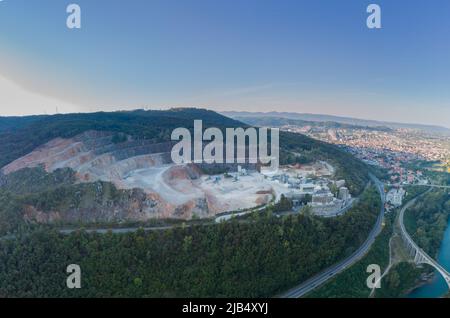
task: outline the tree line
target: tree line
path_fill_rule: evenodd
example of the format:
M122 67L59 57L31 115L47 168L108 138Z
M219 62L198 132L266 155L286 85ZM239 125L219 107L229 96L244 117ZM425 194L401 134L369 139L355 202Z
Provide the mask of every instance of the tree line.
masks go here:
M281 218L273 217L268 213L254 216L251 222L241 222L237 220L209 226L178 227L163 231L139 231L126 234L90 234L80 231L70 235L63 235L55 231L37 230L23 234L14 240L0 240L0 297L271 297L301 282L352 253L363 243L374 224L380 207L379 196L374 188L368 188L359 203L343 216L335 218L321 218L306 214L293 215ZM66 267L70 264L79 264L82 271L82 289L66 289Z

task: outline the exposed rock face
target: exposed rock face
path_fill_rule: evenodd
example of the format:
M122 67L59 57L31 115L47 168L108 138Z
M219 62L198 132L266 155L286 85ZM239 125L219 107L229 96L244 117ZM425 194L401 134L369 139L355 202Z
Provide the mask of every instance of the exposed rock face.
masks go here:
M170 155L171 143L154 144L144 141L135 141L131 140L118 144L113 143L114 134L106 132L89 131L70 139L57 138L43 145L27 155L11 163L3 168L2 171L5 175L27 167L36 167L44 164L45 169L50 172L60 168L66 167L71 168L81 174L92 174L94 178L101 175L106 172L113 176L120 177L129 170L145 167L158 164L166 164L170 163ZM134 159L129 161L126 159Z
M70 139L57 138L41 146L32 152L4 167L1 172L6 175L22 169L43 166L48 173L61 168L72 168L76 173L76 178L78 183L109 182L119 189L126 190L120 198L112 201L107 197L102 189L98 189L94 199L83 199L84 203L77 206L70 206L61 211L42 212L28 205L25 215L27 219L45 223L59 221L83 221L87 222L100 221L135 220L143 221L152 218L178 218L187 219L193 216L206 217L222 212L242 208L248 208L269 202L271 189L265 185L247 186L233 184L229 182L219 186L202 175L200 169L194 165L175 165L171 163L170 154L173 143L153 144L147 141L136 140L126 137L124 142L115 143L116 133L89 131ZM240 200L239 196L244 196L245 200Z

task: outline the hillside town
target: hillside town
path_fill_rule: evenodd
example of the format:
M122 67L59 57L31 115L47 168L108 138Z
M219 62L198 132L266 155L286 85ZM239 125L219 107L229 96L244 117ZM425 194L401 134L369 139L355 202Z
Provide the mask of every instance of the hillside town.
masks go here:
M391 179L391 183L402 184L427 184L428 180L424 176L423 170L417 169L412 169L409 164L422 161L435 162L443 167L443 169L447 169L450 156L450 137L445 135L433 134L410 129L368 128L364 129L363 127L355 129L345 128L325 129L321 129L317 127L285 126L280 129L292 132L302 133L316 139L337 145L341 147L366 163L384 168L388 171Z
M369 165L377 166L386 170L388 174L387 184L391 185L386 194L386 210L390 211L401 206L406 193L405 186L412 185L426 185L430 183L424 168L416 164L422 162L432 163L429 167L441 169L448 172L450 159L450 136L409 129L393 129L385 127L329 128L319 126L305 126L285 125L281 130L304 134L308 136L319 140L337 145Z

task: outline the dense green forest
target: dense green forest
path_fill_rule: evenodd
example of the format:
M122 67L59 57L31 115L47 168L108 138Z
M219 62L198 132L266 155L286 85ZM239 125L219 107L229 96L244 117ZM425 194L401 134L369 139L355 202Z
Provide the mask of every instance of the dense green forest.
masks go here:
M17 232L17 231L27 229L32 225L24 219L24 210L25 206L32 206L43 212L48 213L52 211L58 211L63 212L70 208L83 206L95 208L98 204L112 204L119 203L122 198L130 196L128 195L134 191L128 190L117 190L113 184L104 182L86 183L75 183L75 178L73 170L69 169L60 169L56 170L52 173L48 173L41 167L29 169L23 169L8 175L0 177L0 236Z
M444 232L448 224L448 218L450 215L450 195L448 190L439 189L441 190L434 190L419 198L415 205L406 211L405 216L405 225L407 230L419 246L432 256L435 256L439 250Z
M427 186L405 186L403 187L406 192L404 199L403 197L403 202L407 202L417 197L428 190L429 190L429 187Z
M239 297L266 297L273 296L306 279L352 253L367 237L376 220L380 207L379 194L372 186L363 193L363 199L345 215L333 219L315 217L307 214L277 218L265 213L249 222L232 221L210 226L178 227L163 231L139 231L127 234L89 234L81 232L65 236L54 231L42 230L32 231L10 240L0 240L0 297L105 297L109 296L140 297L218 297L222 296ZM66 289L66 266L73 263L80 265L82 270L82 288L78 290Z
M376 239L370 250L362 259L327 283L313 291L306 296L309 298L366 298L370 296L371 291L367 286L366 281L369 274L367 271L367 267L371 264L376 264L380 265L381 271L385 270L389 263L389 241L392 234L392 229L393 227L391 218L386 218L385 225L380 235Z
M47 173L42 166L35 168L25 168L5 176L0 176L0 191L7 191L17 195L36 194L52 189L73 184L75 181L75 172L69 168L59 169L56 170L52 173Z
M375 295L380 298L389 298L404 297L409 290L416 285L423 270L419 268L413 263L403 262L396 264L391 268L389 272L384 278L382 282L382 288L378 289Z
M148 111L140 110L132 111L67 114L48 116L39 116L18 118L14 117L6 117L0 118L0 167L32 151L37 147L57 137L69 138L90 130L115 132L127 134L137 139L148 139L156 142L169 141L172 130L178 127L192 129L196 119L202 119L205 127L241 127L246 125L229 118L220 115L212 111L191 108L193 109L176 109L165 111Z

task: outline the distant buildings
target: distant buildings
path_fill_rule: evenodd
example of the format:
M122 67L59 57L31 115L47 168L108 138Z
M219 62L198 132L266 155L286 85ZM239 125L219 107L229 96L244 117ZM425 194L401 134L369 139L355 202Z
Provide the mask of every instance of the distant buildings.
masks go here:
M427 184L426 178L421 171L411 171L408 173L404 167L405 163L409 163L417 161L437 161L445 164L449 161L450 155L450 146L449 148L450 137L438 134L434 134L412 129L384 129L383 127L373 128L365 128L361 127L351 128L336 128L331 131L326 124L321 125L317 124L313 129L309 126L297 126L293 125L281 127L282 130L303 133L313 138L338 145L358 158L368 164L385 168L390 170L391 178L391 183L408 184ZM448 168L450 173L450 164Z
M300 192L307 194L313 194L316 188L315 184L311 183L307 183L303 184L300 184Z
M396 207L398 207L402 205L402 201L404 196L406 192L403 188L394 188L389 191L386 196L386 202L387 202L393 206Z
M329 177L334 174L334 168L326 162L321 161L308 167L307 165L286 167L281 169L276 173L265 173L264 169L260 172L268 179L290 189L285 195L288 199L292 200L295 211L303 205L307 204L311 207L314 214L327 217L336 216L342 213L351 203L351 196L348 189L345 186L345 180L333 180ZM332 185L339 190L334 194L330 189Z
M339 190L338 198L343 201L346 201L350 199L351 198L350 193L348 188L344 187L340 187Z
M344 181L346 180L338 180L333 183L337 186L335 187L339 188L344 187L346 182Z
M332 193L328 190L322 189L323 190L316 191L312 196L312 204L313 206L318 205L327 205L332 203L334 199L334 197Z

